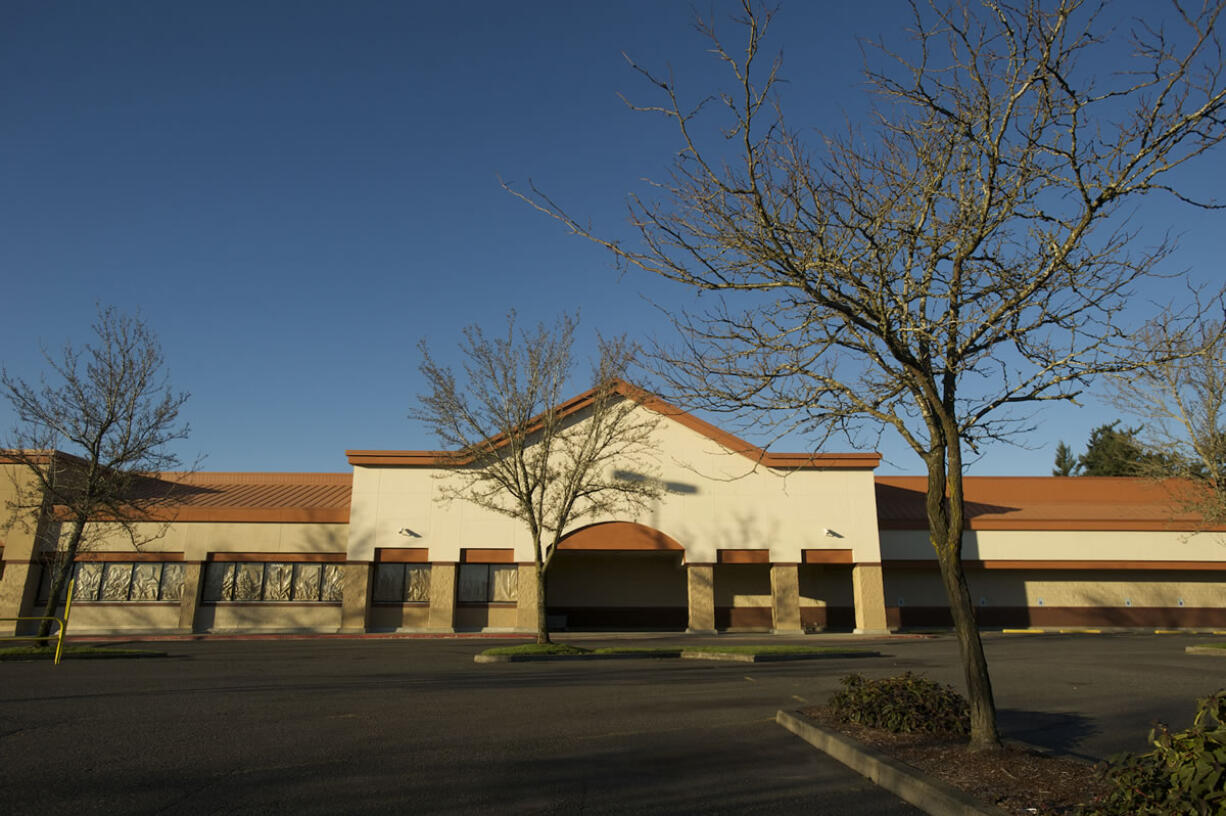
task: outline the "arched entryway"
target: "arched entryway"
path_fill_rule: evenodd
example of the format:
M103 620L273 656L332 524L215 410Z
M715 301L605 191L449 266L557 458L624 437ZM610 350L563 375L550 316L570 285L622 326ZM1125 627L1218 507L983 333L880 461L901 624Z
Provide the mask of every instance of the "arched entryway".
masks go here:
M684 548L672 538L655 529L631 522L606 522L587 526L571 532L561 542L549 568L546 595L551 627L572 630L684 630L688 623L687 579L683 562Z

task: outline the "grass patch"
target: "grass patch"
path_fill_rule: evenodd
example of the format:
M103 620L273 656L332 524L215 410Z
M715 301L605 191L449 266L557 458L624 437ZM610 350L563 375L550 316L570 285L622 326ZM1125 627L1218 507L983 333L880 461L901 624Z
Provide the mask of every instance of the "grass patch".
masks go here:
M684 651L762 656L771 655L806 655L871 653L871 650L840 647L827 647L796 645L713 645L709 646L701 646L685 647Z
M62 649L61 659L109 659L167 657L167 652L148 650L124 649L84 645L68 645ZM54 647L46 648L22 645L18 646L0 647L0 661L17 660L53 660L55 655Z
M1222 650L1226 650L1226 643L1217 642L1215 643L1206 643L1196 644L1197 647L1202 648L1208 648Z
M485 650L480 654L494 656L545 655L576 655L591 654L592 650L574 645L562 643L539 644L534 643L496 647Z

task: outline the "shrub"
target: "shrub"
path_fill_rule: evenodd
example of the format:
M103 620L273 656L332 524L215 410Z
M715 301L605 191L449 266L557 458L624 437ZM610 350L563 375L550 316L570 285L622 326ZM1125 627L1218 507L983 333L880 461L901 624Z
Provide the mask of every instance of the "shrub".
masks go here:
M1191 727L1177 733L1160 723L1150 730L1149 739L1154 748L1143 755L1121 754L1099 768L1110 788L1101 800L1081 811L1082 816L1164 816L1168 814L1198 816L1226 813L1226 690L1198 700L1198 709Z
M910 672L901 675L870 681L858 673L842 678L842 689L830 698L828 705L833 714L842 720L897 733L921 732L963 734L969 733L969 706L965 698L950 686L940 684Z

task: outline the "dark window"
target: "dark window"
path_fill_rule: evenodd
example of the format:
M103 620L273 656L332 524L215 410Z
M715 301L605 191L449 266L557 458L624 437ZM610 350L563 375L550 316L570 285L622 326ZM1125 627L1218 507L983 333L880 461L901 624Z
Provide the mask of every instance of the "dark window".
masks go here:
M458 603L515 603L518 598L518 567L513 564L461 564L459 571L459 583L457 597Z
M373 601L380 603L425 603L429 601L430 567L426 564L380 563L375 565Z
M213 562L207 564L202 600L206 602L259 602L263 601L334 602L342 600L342 565L330 563L245 562Z

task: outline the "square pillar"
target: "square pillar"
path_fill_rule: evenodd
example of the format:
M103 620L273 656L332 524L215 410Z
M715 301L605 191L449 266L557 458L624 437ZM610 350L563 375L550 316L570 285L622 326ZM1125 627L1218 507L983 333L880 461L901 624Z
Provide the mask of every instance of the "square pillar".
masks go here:
M342 613L340 633L363 633L367 631L370 613L371 585L373 571L371 562L359 562L351 561L344 564L342 599Z
M772 598L772 631L777 634L803 634L804 630L801 624L799 600L799 577L797 564L772 564L770 574Z
M456 592L456 564L452 562L432 562L430 574L430 603L428 623L428 632L454 632L454 619ZM522 586L520 591L522 596Z
M185 562L177 632L183 634L189 634L194 631L196 617L202 592L203 580L205 569L200 561Z
M885 611L883 577L882 567L880 563L855 563L852 570L853 595L855 610L855 634L881 634L889 632Z
M516 627L516 631L536 633L538 624L537 616L538 584L535 563L518 563L518 585Z
M0 618L10 618L35 614L33 609L36 599L41 573L40 564L29 560L4 561L3 577L0 581ZM0 621L0 634L7 636L26 634L25 629L35 622Z
M687 631L691 633L708 634L715 634L714 564L687 564L687 571L689 622Z

